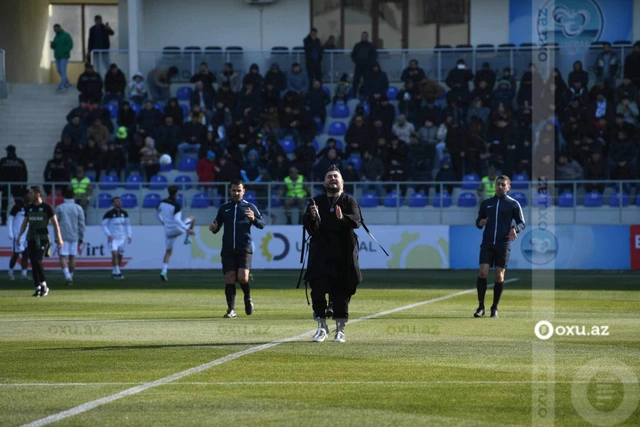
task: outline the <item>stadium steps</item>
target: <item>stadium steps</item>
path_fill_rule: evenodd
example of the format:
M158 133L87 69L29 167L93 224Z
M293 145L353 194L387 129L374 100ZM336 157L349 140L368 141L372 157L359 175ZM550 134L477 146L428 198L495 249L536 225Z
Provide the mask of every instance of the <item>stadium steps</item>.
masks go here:
M0 100L0 131L1 157L5 156L5 146L14 145L17 149L17 155L26 162L30 181L35 182L43 180L43 174L47 161L53 157L53 150L56 143L60 141L61 132L66 123L65 119L68 112L78 104L78 92L74 86L61 93L56 92L57 84L16 84L10 83L8 89L8 98Z

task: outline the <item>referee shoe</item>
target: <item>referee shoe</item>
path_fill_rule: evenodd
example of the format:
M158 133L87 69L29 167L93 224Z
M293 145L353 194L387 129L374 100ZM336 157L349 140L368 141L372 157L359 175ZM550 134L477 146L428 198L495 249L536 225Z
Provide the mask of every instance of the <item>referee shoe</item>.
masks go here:
M245 309L245 313L250 316L253 312L254 306L251 298L248 298L244 300Z
M498 318L498 313L497 308L491 307L491 313L490 317L493 318Z
M237 316L236 312L232 309L228 309L226 314L222 317L227 318L236 318Z
M474 314L474 317L478 318L479 317L483 317L485 315L485 311L483 307L479 307Z

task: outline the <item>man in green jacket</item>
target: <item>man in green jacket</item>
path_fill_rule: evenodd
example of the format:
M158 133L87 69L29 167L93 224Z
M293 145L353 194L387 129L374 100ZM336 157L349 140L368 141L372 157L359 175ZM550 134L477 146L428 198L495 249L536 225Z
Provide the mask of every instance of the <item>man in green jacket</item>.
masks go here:
M73 42L71 36L61 28L60 24L55 24L53 28L56 34L54 39L51 43L51 47L54 51L54 56L56 63L56 67L61 79L60 85L57 89L58 92L72 87L67 78L67 66L70 56L70 52L73 47Z

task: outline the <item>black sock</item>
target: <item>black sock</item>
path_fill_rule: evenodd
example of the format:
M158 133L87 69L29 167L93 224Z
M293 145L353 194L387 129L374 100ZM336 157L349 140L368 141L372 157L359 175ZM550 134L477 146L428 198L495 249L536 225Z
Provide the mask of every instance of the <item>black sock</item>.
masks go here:
M240 285L244 294L244 299L246 300L250 298L250 287L249 283L243 284L241 283Z
M236 290L235 284L226 284L225 289L225 293L228 306L229 309L234 309L235 304L235 300Z
M504 282L500 282L500 283L496 282L494 286L494 288L493 303L492 308L497 309L500 300L504 287Z
M15 261L10 260L9 269L12 270L13 270L16 264L17 260Z
M478 277L477 282L477 290L479 305L480 308L484 308L484 301L487 288L487 279L485 278Z

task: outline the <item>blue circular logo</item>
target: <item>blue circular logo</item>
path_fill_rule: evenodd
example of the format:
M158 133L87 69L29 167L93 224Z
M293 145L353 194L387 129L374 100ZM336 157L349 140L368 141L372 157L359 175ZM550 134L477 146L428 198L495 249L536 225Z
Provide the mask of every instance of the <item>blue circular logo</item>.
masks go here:
M581 43L588 43L599 40L604 28L604 14L596 0L547 0L538 11L537 31L540 39L549 40L549 33L553 33L553 41L560 44Z
M537 265L544 265L554 260L558 252L559 246L557 239L554 234L546 230L540 229L536 229L527 233L522 241L522 245L521 250L524 257L531 263Z

